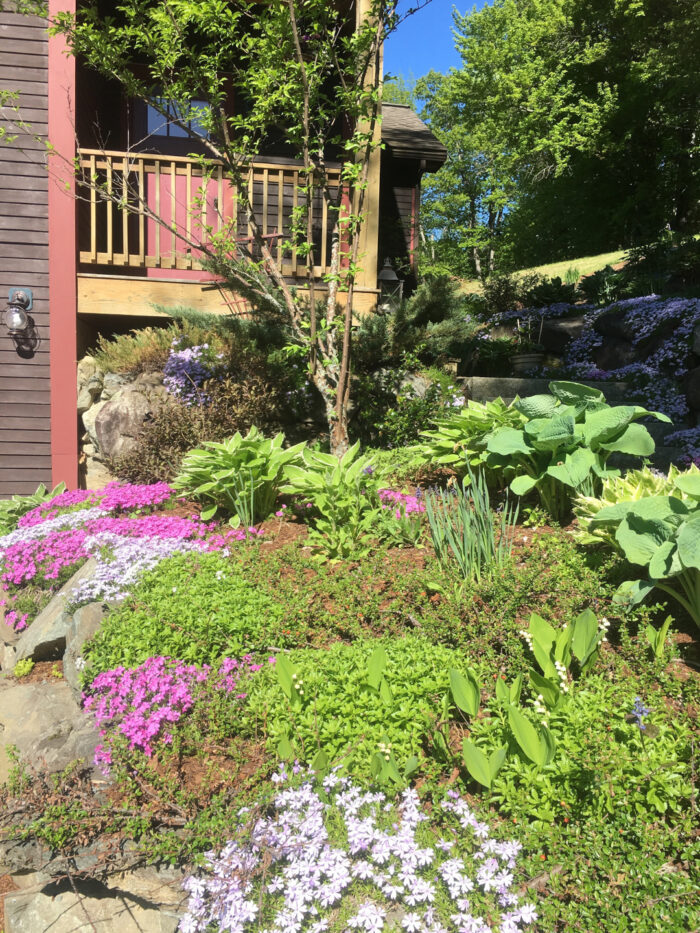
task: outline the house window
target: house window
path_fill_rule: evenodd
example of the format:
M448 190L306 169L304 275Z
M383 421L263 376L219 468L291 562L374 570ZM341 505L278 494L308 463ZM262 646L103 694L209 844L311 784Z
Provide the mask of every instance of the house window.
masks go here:
M158 103L161 109L148 105L147 110L147 135L152 136L175 138L190 138L185 126L193 133L203 138L209 138L209 134L203 126L201 121L202 117L209 109L208 103L203 100L191 100L189 114L190 120L179 119L183 114L183 110L175 102L164 99L159 99Z

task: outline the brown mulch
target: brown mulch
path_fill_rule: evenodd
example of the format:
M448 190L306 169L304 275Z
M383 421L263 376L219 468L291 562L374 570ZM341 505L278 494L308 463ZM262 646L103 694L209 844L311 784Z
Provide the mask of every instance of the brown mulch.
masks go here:
M55 682L63 678L63 660L52 661L36 662L30 673L16 679L22 684L35 683Z

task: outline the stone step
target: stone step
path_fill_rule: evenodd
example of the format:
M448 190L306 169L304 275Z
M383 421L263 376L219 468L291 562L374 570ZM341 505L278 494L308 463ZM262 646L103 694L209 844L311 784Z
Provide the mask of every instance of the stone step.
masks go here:
M464 386L470 398L479 401L493 400L498 397L511 400L516 396L524 397L531 395L548 393L548 384L553 380L541 378L506 378L469 376L460 380ZM623 382L596 382L582 381L582 384L601 390L605 396L606 400L620 402L625 400L627 392L627 384Z

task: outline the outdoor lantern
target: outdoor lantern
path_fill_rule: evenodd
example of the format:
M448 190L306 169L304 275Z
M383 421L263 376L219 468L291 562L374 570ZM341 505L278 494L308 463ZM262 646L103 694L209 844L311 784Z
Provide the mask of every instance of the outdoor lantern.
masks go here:
M21 336L28 332L33 325L32 320L27 312L32 308L32 296L31 291L22 289L12 288L9 293L8 305L4 318L4 322L11 335Z
M7 308L4 315L4 322L15 345L16 350L19 355L27 359L33 357L35 351L39 344L39 338L36 332L33 318L28 313L33 305L33 297L31 289L21 288L10 288Z
M381 308L386 311L392 310L392 308L396 303L401 301L403 292L403 281L399 278L394 269L389 258L387 258L382 269L378 275L378 280L380 288Z

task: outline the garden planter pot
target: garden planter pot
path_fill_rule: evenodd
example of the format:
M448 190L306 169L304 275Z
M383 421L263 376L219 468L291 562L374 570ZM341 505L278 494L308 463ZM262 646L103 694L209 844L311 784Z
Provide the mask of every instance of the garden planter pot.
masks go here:
M541 365L544 359L544 352L527 352L515 354L511 357L512 369L515 374L523 374Z

